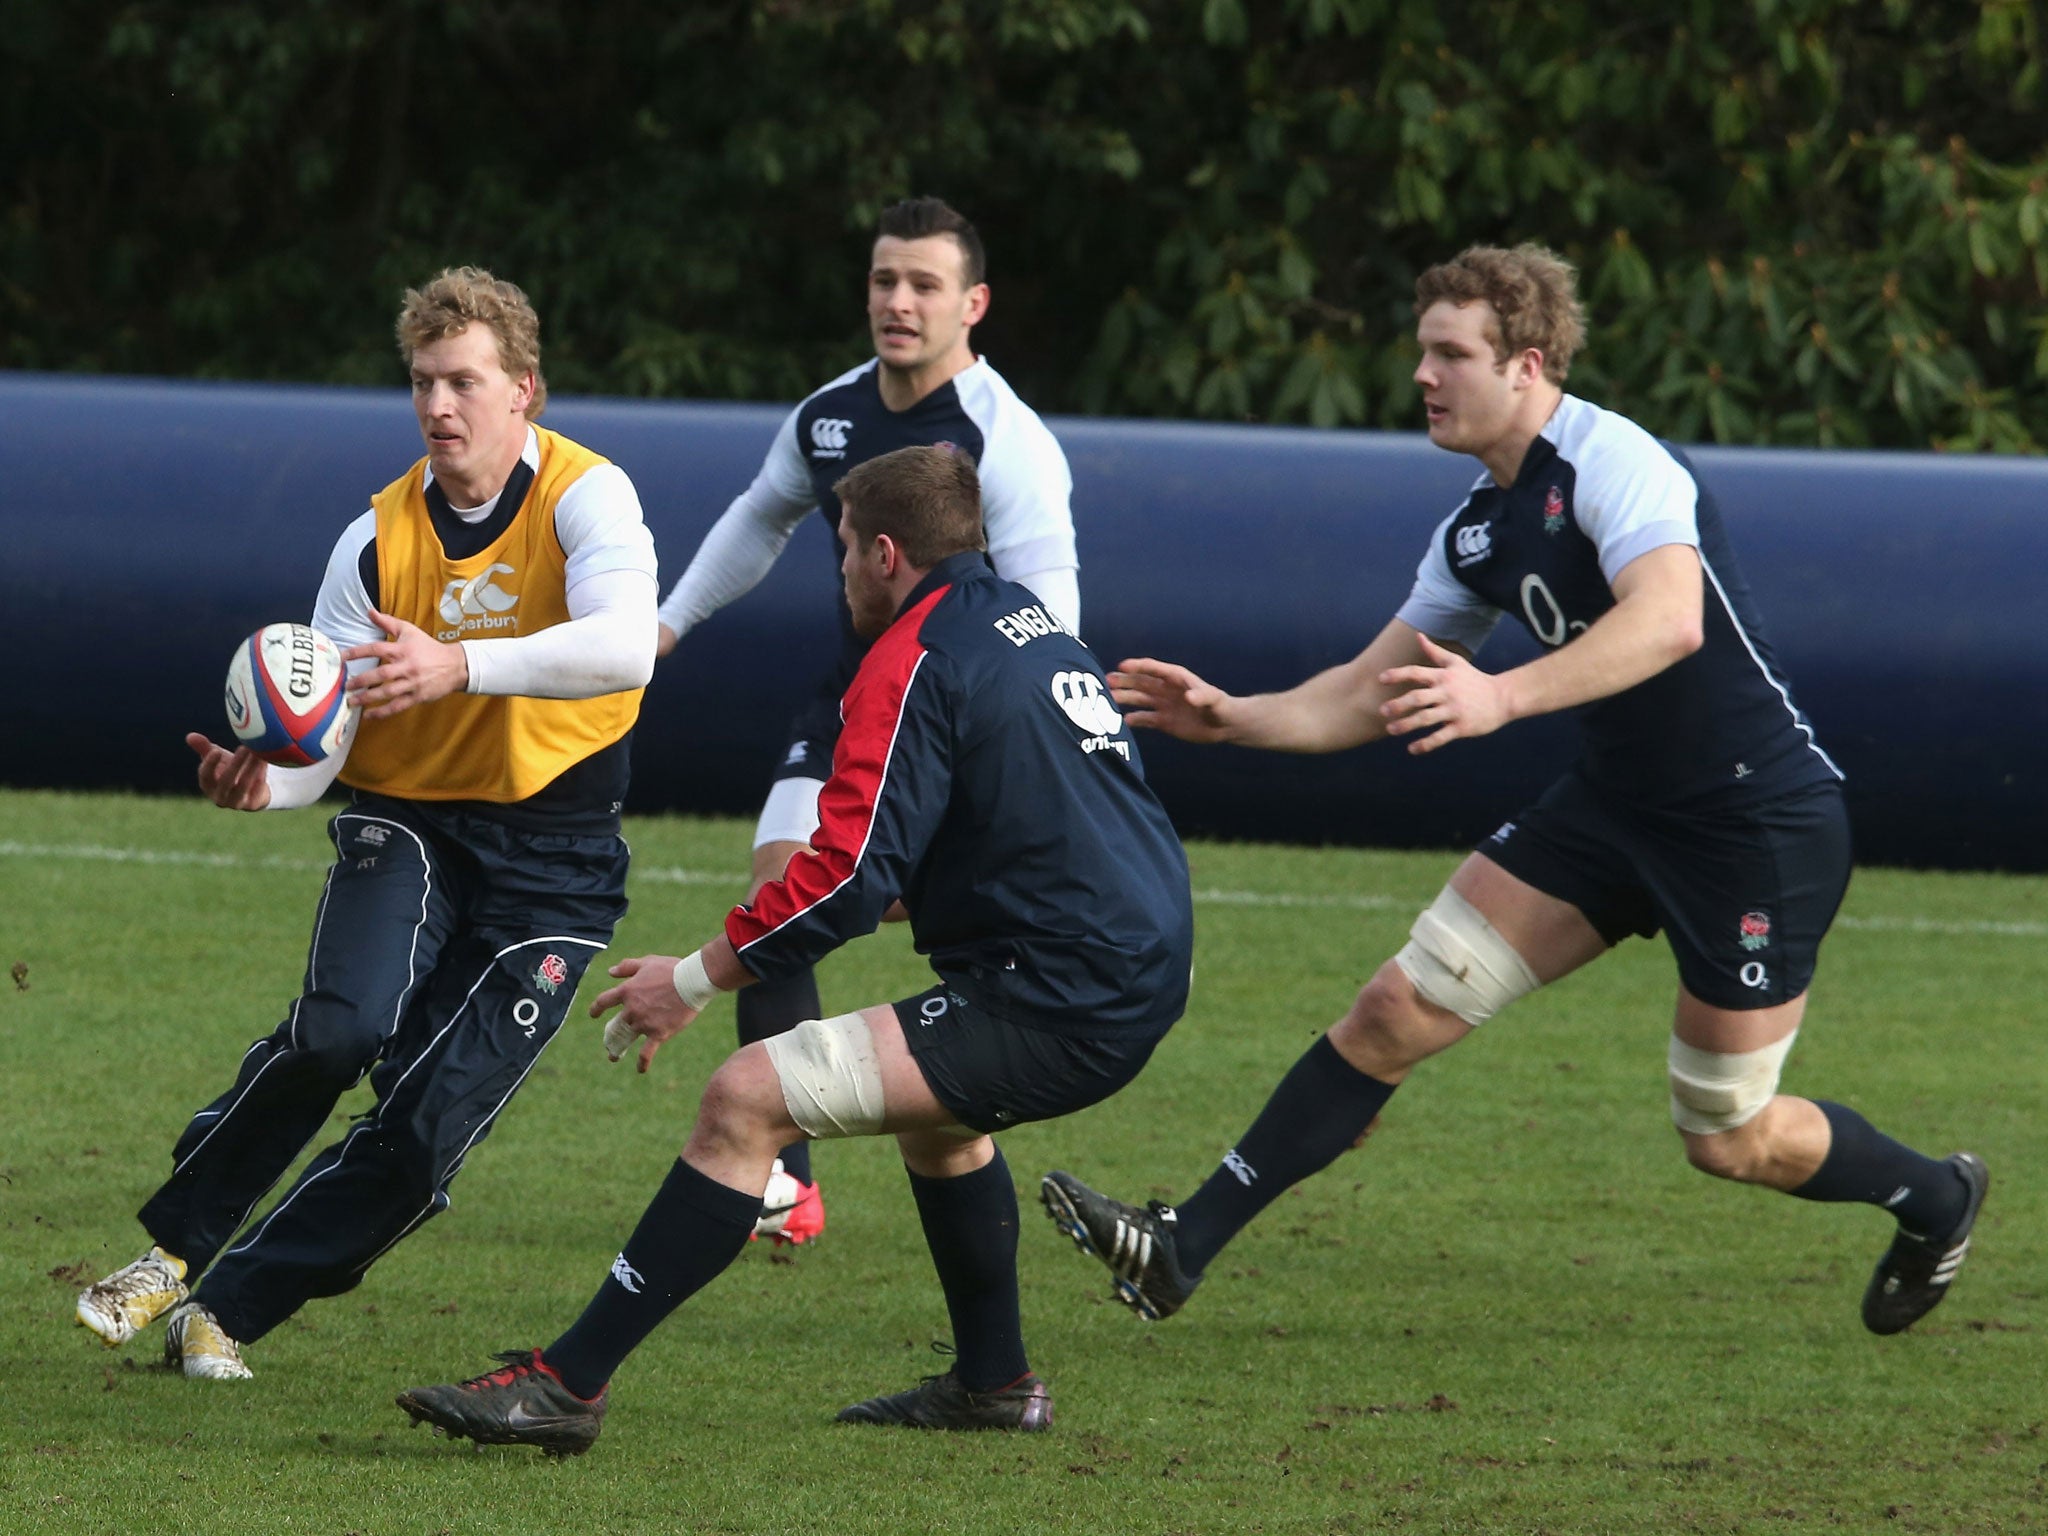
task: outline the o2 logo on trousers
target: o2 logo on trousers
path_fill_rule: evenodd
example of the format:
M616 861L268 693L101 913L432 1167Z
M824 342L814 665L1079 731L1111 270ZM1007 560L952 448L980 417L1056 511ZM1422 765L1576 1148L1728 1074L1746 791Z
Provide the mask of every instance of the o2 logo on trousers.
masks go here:
M514 1006L512 1012L515 1023L521 1027L525 1038L530 1039L534 1038L540 1014L540 1006L532 998L521 998Z

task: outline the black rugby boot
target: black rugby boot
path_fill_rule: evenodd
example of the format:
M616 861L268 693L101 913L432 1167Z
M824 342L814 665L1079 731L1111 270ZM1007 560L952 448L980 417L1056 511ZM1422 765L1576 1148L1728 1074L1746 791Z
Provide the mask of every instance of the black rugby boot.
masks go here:
M502 1368L461 1383L408 1389L397 1396L395 1403L411 1415L414 1424L431 1423L439 1434L483 1444L529 1444L553 1456L577 1455L587 1451L597 1438L608 1406L609 1386L589 1401L572 1394L535 1348L497 1353Z
M1050 1218L1085 1253L1098 1258L1111 1272L1116 1296L1146 1320L1161 1320L1180 1310L1201 1278L1187 1276L1179 1265L1175 1237L1176 1217L1172 1208L1154 1200L1141 1209L1099 1194L1067 1172L1052 1171L1041 1180L1041 1202Z
M1048 1390L1037 1374L1029 1372L1007 1386L983 1392L971 1392L952 1371L923 1378L919 1385L901 1393L874 1397L846 1407L835 1416L838 1422L875 1424L945 1430L1011 1430L1032 1432L1048 1430L1052 1422L1052 1403Z
M1946 1165L1954 1169L1967 1187L1966 1205L1960 1221L1945 1235L1933 1239L1914 1236L1901 1229L1876 1267L1862 1302L1862 1318L1870 1332L1886 1336L1905 1330L1942 1301L1968 1253L1970 1233L1988 1191L1990 1173L1981 1158L1969 1152L1959 1152L1946 1159Z

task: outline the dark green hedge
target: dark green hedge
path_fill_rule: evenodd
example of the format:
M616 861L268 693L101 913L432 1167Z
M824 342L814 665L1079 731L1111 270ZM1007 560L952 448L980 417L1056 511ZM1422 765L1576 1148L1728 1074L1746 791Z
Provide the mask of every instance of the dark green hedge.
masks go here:
M0 365L292 380L397 381L388 325L400 287L451 261L478 261L526 284L540 305L555 388L628 394L792 398L864 353L860 275L874 210L911 189L950 196L985 228L997 301L980 343L1043 409L1415 426L1408 290L1418 268L1472 240L1543 239L1581 263L1596 327L1574 384L1683 440L2032 449L2048 435L2048 211L2039 0L1760 0L1651 6L1572 0L724 0L294 0L1 1Z

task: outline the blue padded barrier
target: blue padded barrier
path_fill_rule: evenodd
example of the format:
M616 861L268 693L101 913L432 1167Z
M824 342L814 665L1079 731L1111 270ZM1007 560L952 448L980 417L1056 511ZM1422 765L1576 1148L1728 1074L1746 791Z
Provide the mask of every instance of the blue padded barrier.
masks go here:
M0 742L0 783L185 790L192 780L185 730L225 734L218 689L231 647L261 622L307 615L334 536L421 451L404 392L0 374L0 625L16 684ZM2031 615L2048 569L2048 464L1924 454L1697 449L1691 458L1717 494L1777 649L1824 744L1846 771L1862 859L1950 867L2048 869L2042 754L2048 739L2048 631ZM1086 637L1107 663L1141 652L1180 661L1236 692L1284 685L1359 651L1404 597L1428 533L1470 485L1472 462L1434 449L1419 435L1072 419L1053 422L1073 463ZM1241 838L1437 847L1477 840L1534 793L1575 749L1571 723L1547 719L1415 760L1386 744L1321 759L1142 741L1152 775L1185 832ZM633 808L752 813L794 710L829 659L837 550L821 518L811 518L763 585L701 627L657 673L637 736ZM671 582L709 524L753 474L784 411L779 407L561 398L545 420L622 464L636 481ZM1534 653L1505 621L1480 663L1497 668Z

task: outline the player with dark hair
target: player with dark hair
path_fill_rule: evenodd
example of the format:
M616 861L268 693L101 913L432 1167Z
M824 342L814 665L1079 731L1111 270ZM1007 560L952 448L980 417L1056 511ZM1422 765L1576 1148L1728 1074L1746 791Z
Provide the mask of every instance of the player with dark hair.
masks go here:
M1989 1175L1972 1153L1935 1161L1883 1135L1850 1107L1778 1093L1779 1072L1801 1022L1820 944L1846 890L1852 860L1839 774L1790 698L1711 498L1682 457L1630 421L1562 391L1583 327L1572 268L1542 247L1474 248L1422 275L1417 287L1420 386L1432 442L1479 459L1483 471L1465 502L1438 526L1406 604L1359 657L1279 694L1235 698L1175 664L1128 660L1110 678L1130 720L1188 740L1321 753L1393 736L1423 754L1529 716L1581 708L1586 748L1579 764L1469 856L1345 1015L1301 1058L1215 1173L1179 1207L1124 1205L1057 1171L1041 1184L1046 1210L1080 1247L1109 1265L1119 1297L1149 1319L1177 1311L1221 1249L1273 1199L1357 1143L1407 1074L1522 996L1575 970L1630 934L1667 933L1681 980L1668 1062L1672 1114L1691 1164L1704 1172L1821 1201L1869 1202L1894 1214L1898 1229L1863 1298L1863 1320L1874 1333L1899 1332L1939 1302L1963 1260ZM1497 675L1469 662L1504 611L1519 618L1547 654Z
M1070 631L1079 632L1078 564L1069 501L1071 480L1063 452L1041 420L971 346L971 329L986 315L990 299L982 241L970 222L940 199L925 197L898 202L881 213L868 274L868 319L876 357L838 377L801 402L783 423L756 478L714 524L660 609L660 651L665 656L683 634L758 584L814 507L836 529L839 510L832 483L852 467L901 447L949 442L963 447L979 466L989 555L999 576L1025 584ZM816 828L818 790L829 774L842 696L865 650L842 608L840 653L796 721L756 828L750 892L777 876ZM743 991L735 1007L740 1043L769 1037L820 1015L818 987L808 967ZM775 1217L777 1241L802 1243L821 1232L825 1214L804 1143L786 1149L783 1165L800 1183L797 1207Z
M397 330L427 455L377 496L336 543L314 607L313 626L341 644L362 725L347 749L308 769L281 768L193 733L200 790L221 807L249 811L310 806L338 776L355 794L329 826L337 854L318 909L302 993L281 1025L244 1054L234 1085L192 1120L173 1150L173 1173L139 1213L153 1247L79 1296L77 1318L113 1347L168 1311L166 1358L191 1378L248 1377L240 1346L261 1338L310 1299L351 1290L378 1256L449 1204L449 1184L557 1031L584 970L625 910L626 846L618 834L631 732L655 657L656 562L628 477L590 450L533 424L544 404L536 314L519 288L474 268L457 268L406 294ZM365 1071L378 1101L233 1248L226 1245Z
M945 1429L1046 1429L1052 1402L1024 1355L1016 1276L1017 1199L991 1132L1069 1113L1109 1096L1135 1075L1185 1006L1193 941L1185 854L1149 788L1095 660L1033 591L994 575L982 554L974 467L963 452L939 447L903 449L855 468L839 485L843 583L855 632L873 642L852 683L814 840L695 953L622 960L592 1012L614 1009L642 1042L640 1068L718 994L806 966L875 925L899 898L938 983L902 1001L806 1023L735 1051L709 1080L684 1151L582 1317L551 1345L499 1355L503 1368L460 1384L410 1389L397 1402L451 1435L574 1454L596 1440L617 1366L666 1316L734 1261L752 1232L773 1158L794 1137L896 1136L955 1332L958 1359L946 1374L842 1410L841 1421Z

